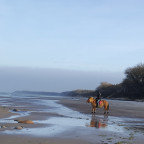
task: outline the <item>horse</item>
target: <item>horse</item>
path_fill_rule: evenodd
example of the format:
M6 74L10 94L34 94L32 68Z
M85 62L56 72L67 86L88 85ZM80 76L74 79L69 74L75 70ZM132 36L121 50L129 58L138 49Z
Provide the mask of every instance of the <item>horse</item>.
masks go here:
M109 106L109 105L108 101L104 100L100 100L98 108L99 107L100 108L104 107L105 112L104 113L104 114L108 114ZM87 102L90 103L91 103L92 107L92 113L95 113L96 111L97 103L95 98L91 97L89 98L88 98Z

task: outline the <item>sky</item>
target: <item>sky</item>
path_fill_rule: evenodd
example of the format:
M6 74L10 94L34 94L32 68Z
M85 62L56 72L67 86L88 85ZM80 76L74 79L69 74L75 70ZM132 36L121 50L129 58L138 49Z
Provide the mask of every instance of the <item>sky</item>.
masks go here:
M125 77L124 72L128 67L132 67L140 63L143 63L144 45L143 39L144 37L144 0L11 0L0 0L0 91L30 90L43 91L64 91L78 89L95 89L100 83L105 81L114 84L120 83Z

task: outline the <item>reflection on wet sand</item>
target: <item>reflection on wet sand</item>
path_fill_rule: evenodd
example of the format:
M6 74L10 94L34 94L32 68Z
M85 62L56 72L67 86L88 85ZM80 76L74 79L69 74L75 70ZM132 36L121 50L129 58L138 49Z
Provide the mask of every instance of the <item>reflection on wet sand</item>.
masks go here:
M89 127L103 128L107 127L108 120L108 116L104 116L104 118L99 118L95 116L97 115L92 115L91 120L89 125L85 125Z

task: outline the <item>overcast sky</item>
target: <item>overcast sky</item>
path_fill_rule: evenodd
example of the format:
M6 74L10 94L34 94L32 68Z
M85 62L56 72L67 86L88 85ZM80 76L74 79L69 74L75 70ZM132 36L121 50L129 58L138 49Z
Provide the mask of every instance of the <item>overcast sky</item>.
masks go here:
M124 77L124 72L128 67L132 67L140 63L143 63L144 48L144 44L143 40L144 36L144 0L0 0L0 91L28 90L47 91L61 91L77 89L95 89L101 82L106 81L115 84L121 82Z

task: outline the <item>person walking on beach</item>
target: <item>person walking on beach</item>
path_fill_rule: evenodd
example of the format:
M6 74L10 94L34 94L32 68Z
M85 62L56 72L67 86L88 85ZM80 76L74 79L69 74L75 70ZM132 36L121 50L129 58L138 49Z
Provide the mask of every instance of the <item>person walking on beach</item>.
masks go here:
M99 101L101 100L101 95L100 91L97 91L97 95L96 102L96 107L100 106L99 105Z

